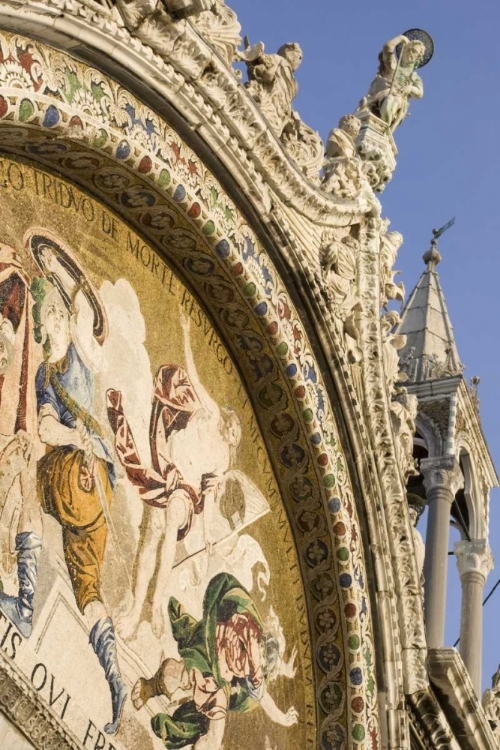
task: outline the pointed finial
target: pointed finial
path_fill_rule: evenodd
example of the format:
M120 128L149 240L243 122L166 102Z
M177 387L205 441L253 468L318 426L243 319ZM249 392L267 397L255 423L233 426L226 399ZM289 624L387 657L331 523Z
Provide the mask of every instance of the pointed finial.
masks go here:
M440 254L437 248L437 242L434 237L431 241L431 247L424 253L423 257L424 263L426 263L428 270L432 270L442 259Z

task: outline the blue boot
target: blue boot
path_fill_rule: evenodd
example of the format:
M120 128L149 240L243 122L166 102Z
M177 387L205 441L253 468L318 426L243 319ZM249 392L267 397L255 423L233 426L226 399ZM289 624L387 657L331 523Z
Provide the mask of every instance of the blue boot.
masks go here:
M104 727L106 734L115 734L118 730L124 706L127 696L127 690L121 676L118 663L115 632L111 618L107 617L96 622L90 633L89 639L103 669L111 691L112 707L112 721Z
M16 627L25 638L29 638L32 631L34 600L39 559L42 546L42 539L33 532L24 532L17 535L15 540L17 555L17 563L19 587L17 598L0 593L0 609Z

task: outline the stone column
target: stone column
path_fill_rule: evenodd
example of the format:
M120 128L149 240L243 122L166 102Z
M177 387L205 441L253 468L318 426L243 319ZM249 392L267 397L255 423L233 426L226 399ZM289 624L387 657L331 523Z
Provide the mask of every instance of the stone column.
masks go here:
M451 506L458 490L465 485L460 466L453 455L439 458L422 459L420 466L423 475L429 509L427 528L425 561L424 566L425 614L428 648L442 648L444 644L445 619L447 587L448 551Z
M460 631L460 653L467 668L477 695L481 695L482 632L483 598L484 587L488 573L493 569L493 559L487 540L458 541L454 547L462 588L461 626Z

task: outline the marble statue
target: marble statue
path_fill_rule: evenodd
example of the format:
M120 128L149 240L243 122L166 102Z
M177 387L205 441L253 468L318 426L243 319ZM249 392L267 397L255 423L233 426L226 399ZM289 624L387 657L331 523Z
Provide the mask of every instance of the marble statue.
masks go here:
M385 221L381 236L380 249L380 263L381 293L382 301L384 305L390 300L404 301L405 289L403 282L395 283L394 278L400 272L393 269L399 250L403 242L403 238L402 234L396 231L386 232L389 222Z
M360 245L359 241L350 235L338 239L326 230L322 239L323 243L320 252L320 261L324 277L333 305L333 312L342 322L343 331L350 360L356 363L360 358L360 351L356 343L359 337L359 333L355 322L354 313L361 306L357 289L357 268Z
M198 12L189 19L199 33L205 37L214 47L226 63L231 66L234 60L240 56L237 50L241 43L241 27L236 12L222 0L198 0L205 4Z
M295 77L295 72L302 62L303 54L299 44L288 42L281 46L276 54L265 54L263 45L257 45L254 49L260 49L258 56L252 52L243 57L247 63L248 80L246 88L268 121L272 130L283 143L288 153L307 176L316 179L323 161L323 144L318 134L303 122L297 112L293 110L292 103L298 92L298 84Z
M421 582L423 583L423 571L425 555L425 544L422 535L417 527L419 521L425 509L425 501L420 496L408 493L407 498L410 518L412 525L412 534L416 560L417 568Z
M292 109L292 103L298 92L298 86L295 76L295 72L302 62L303 54L298 43L287 43L282 45L276 54L268 54L263 52L255 59L247 62L248 80L246 87L250 94L259 105L274 132L280 137L285 131L289 131L295 127L298 116Z
M127 29L156 52L166 58L172 59L175 52L176 61L189 68L193 78L198 78L206 71L210 61L203 56L198 60L190 60L190 55L185 52L186 38L186 23L183 19L189 17L189 21L212 45L227 64L231 65L236 56L236 51L241 42L241 26L234 11L225 4L224 0L116 0L116 7Z
M339 198L348 199L355 198L361 192L363 180L363 172L361 162L357 156L357 149L355 140L361 127L361 122L356 116L351 114L341 118L337 127L332 129L329 134L326 146L324 169L321 187Z
M369 111L387 124L392 132L403 122L408 112L410 98L423 98L423 82L416 71L425 54L425 45L419 40L409 40L404 35L399 35L385 44L379 56L379 68L367 94L360 102L358 112ZM401 44L402 48L398 59L396 55L396 48Z
M383 345L383 362L387 389L390 395L396 391L396 382L404 382L407 378L406 373L399 372L399 350L405 346L406 342L406 336L394 332L395 327L400 323L400 315L395 310L390 310L381 317L381 330Z
M357 258L359 254L359 242L349 235L340 240L332 239L324 244L321 251L321 262L325 279L328 285L336 307L345 314L351 311L358 301L355 285L357 273Z
M396 443L398 459L405 481L406 482L409 477L418 473L415 468L415 460L413 456L413 437L416 430L416 426L415 421L417 416L418 406L418 400L416 396L408 393L405 388L400 388L398 393L391 402L391 417Z
M348 114L340 119L337 127L332 129L329 134L326 146L325 155L327 159L346 158L351 158L356 156L356 145L355 140L359 132L361 125L360 121L354 114Z
M407 375L407 379L411 379L414 377L416 368L418 362L416 358L416 346L411 346L407 351L400 359L400 369Z

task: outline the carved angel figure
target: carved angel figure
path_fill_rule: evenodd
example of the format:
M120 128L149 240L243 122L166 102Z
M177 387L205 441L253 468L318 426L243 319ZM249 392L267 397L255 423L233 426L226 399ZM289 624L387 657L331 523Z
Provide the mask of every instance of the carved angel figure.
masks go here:
M303 54L300 46L296 43L287 43L282 45L276 54L267 54L263 52L255 59L247 63L247 67L249 82L245 85L251 95L259 105L261 110L268 120L274 132L281 137L285 131L294 130L299 116L292 109L292 103L298 92L298 85L294 74L302 62Z
M178 19L203 12L212 10L218 0L117 0L116 4L128 27L131 28L135 27L146 17L156 12L156 14L160 13L162 9L168 13L173 19Z
M351 158L356 156L356 147L355 140L360 130L361 122L355 115L350 114L343 117L339 120L338 127L332 129L329 134L327 142L325 155L327 159L346 158Z
M358 301L355 288L355 284L357 273L357 258L359 254L359 242L353 237L349 235L339 240L332 238L325 234L323 238L325 244L322 246L320 260L325 278L339 313L344 317L354 308Z
M412 534L418 573L422 584L422 597L423 595L423 571L425 555L425 546L422 535L417 528L419 520L425 509L425 502L420 496L413 494L408 494L407 497L409 513L412 526Z
M380 252L380 267L381 289L382 302L385 306L388 300L395 300L404 301L405 289L403 282L395 283L394 278L400 272L392 269L396 261L399 249L403 242L403 238L402 234L396 231L386 232L381 235ZM388 222L386 222L386 227L388 226Z
M222 0L198 0L201 11L190 17L190 21L197 29L215 48L230 67L237 56L237 49L241 43L241 27L236 13Z
M417 73L416 69L425 53L425 47L423 43L417 40L409 41L404 35L399 35L386 43L379 55L379 68L367 94L359 104L358 111L369 111L382 120L394 131L404 120L408 112L410 98L423 98L423 81ZM399 60L396 56L396 48L399 44L403 44Z
M292 103L298 92L298 86L295 76L295 72L302 62L303 54L298 43L287 43L282 45L276 54L264 54L264 47L260 43L252 49L248 46L240 56L246 62L249 79L246 88L268 121L273 131L283 142L289 154L307 176L316 179L323 161L323 144L319 135L302 121L297 112L292 109Z
M356 197L361 191L363 179L362 163L357 159L355 139L359 132L361 123L355 115L347 115L340 120L337 128L333 128L328 137L325 154L326 158L323 179L323 187L337 197L347 199Z
M227 6L223 0L116 0L116 6L128 30L165 58L171 56L176 49L182 57L182 45L186 38L187 23L182 19L188 17L191 23L213 46L229 66L232 62L241 41L241 27L234 11ZM199 77L210 60L201 55L200 60L188 62L187 58L181 60L192 72L193 77Z
M381 325L383 345L383 361L387 388L390 395L395 391L395 382L404 382L407 378L407 374L399 371L399 357L398 350L402 349L405 345L407 336L394 333L394 328L400 321L400 316L396 311L390 310L381 318Z
M354 315L355 310L359 308L360 303L356 288L357 270L357 264L359 253L359 241L349 235L339 240L326 231L323 236L323 244L320 250L320 260L324 277L334 304L334 312L343 322L343 328L350 357L353 362L359 360L360 353L356 343L359 334L355 324Z
M391 416L397 447L398 458L405 480L410 476L416 474L415 463L413 456L413 438L416 428L415 420L417 415L418 401L416 396L408 394L406 389L402 388L391 404Z

